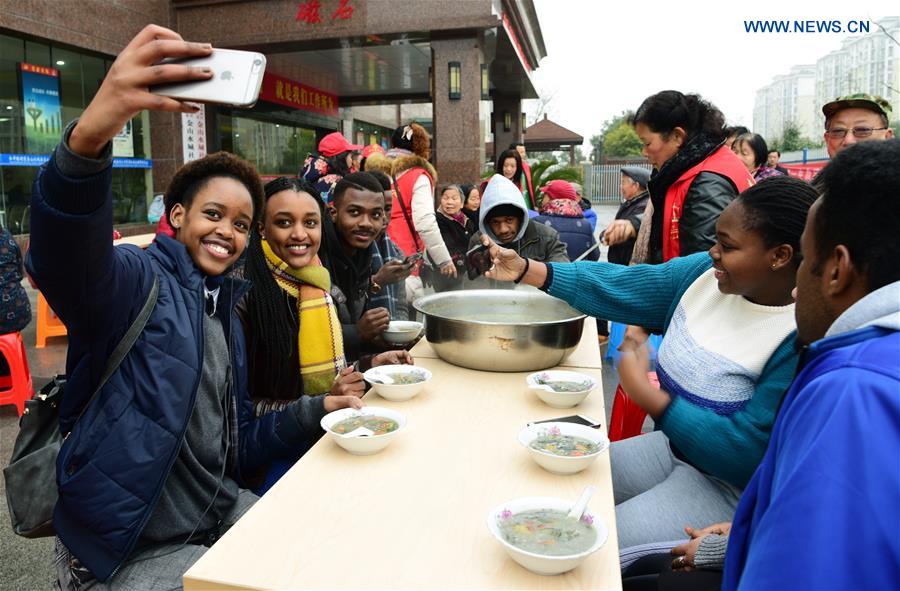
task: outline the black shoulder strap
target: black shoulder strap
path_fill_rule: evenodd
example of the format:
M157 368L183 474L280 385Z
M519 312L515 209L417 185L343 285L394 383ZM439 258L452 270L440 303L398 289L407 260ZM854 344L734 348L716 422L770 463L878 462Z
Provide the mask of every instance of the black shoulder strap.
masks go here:
M396 178L392 175L391 179L396 190L399 203L412 238L416 247L417 253L422 251L419 247L419 240L416 232L411 220L411 218L405 204Z
M106 367L96 388L88 402L83 407L76 420L73 424L73 428L108 380L117 369L143 330L157 302L159 287L159 277L154 273L153 282L146 301L136 318L111 354Z

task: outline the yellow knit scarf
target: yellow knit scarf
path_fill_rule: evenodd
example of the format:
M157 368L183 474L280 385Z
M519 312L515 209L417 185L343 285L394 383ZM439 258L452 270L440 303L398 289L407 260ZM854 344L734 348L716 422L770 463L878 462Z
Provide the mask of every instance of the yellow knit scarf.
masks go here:
M341 327L333 300L330 294L331 280L328 270L323 267L318 257L308 266L298 269L292 268L273 252L267 241L263 240L262 246L268 268L281 289L296 299L299 319L298 344L300 371L305 395L321 395L329 392L336 376L346 365Z

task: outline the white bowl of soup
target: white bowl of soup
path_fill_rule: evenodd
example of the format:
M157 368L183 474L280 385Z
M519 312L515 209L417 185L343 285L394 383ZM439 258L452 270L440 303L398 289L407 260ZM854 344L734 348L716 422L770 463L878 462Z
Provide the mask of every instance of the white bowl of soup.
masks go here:
M410 343L419 337L424 327L422 323L414 321L395 321L390 321L388 326L382 333L382 337L389 343L397 345L404 345Z
M560 370L549 370L530 374L526 379L528 389L533 392L544 402L550 406L557 408L570 408L579 404L599 385L592 377L579 372Z
M330 413L323 417L320 423L323 428L331 439L348 452L355 455L371 455L379 452L389 445L406 424L406 417L395 410L371 406L366 406L359 410L350 408L341 409ZM360 428L368 429L371 433L361 431Z
M549 497L523 497L506 502L491 510L487 519L488 528L512 559L531 572L542 575L555 575L567 572L577 567L605 544L609 532L601 518L587 509L579 521L565 516L576 501Z
M575 474L589 467L594 460L609 448L608 436L601 430L578 424L563 422L531 424L520 431L518 437L519 442L527 449L532 459L539 465L551 473L563 475Z
M411 365L382 365L384 366L373 367L364 373L364 379L372 385L372 390L387 400L396 401L403 401L411 399L422 391L427 383L432 377L431 372L427 369Z

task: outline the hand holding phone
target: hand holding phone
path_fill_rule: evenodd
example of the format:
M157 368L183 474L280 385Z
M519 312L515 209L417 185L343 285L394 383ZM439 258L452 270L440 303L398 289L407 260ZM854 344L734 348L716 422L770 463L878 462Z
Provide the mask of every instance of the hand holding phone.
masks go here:
M160 83L208 80L213 75L208 69L191 67L180 64L164 63L165 58L183 58L208 56L213 49L206 43L186 43L175 31L155 25L148 25L137 34L115 60L97 92L80 118L69 139L69 147L77 154L95 159L109 140L119 133L129 120L145 109L163 111L192 113L197 111L196 107L174 99L158 97L147 90L152 83Z
M165 60L165 64L176 64L212 70L213 77L207 80L191 81L160 85L151 87L150 92L184 101L191 101L207 103L216 103L248 108L256 103L260 90L266 65L266 58L262 53L222 49L213 49L209 56Z
M470 280L473 280L490 269L493 265L489 247L482 244L471 249L466 253L467 275Z
M403 265L410 266L416 263L424 257L423 252L416 252L406 257L402 261Z

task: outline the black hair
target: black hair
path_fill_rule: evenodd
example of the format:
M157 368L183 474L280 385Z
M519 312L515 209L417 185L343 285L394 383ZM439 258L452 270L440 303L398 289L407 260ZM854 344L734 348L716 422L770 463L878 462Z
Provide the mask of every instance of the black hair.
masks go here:
M520 155L515 149L508 149L501 152L496 162L495 171L498 174L503 175L503 166L506 159L510 158L514 158L516 162L516 170L511 181L518 187L521 183L523 171L523 167Z
M472 184L462 184L458 186L462 192L463 202L463 208L468 200L472 190L478 188Z
M736 137L732 145L733 146L745 143L749 145L754 154L754 163L757 168L763 165L766 161L768 153L768 146L764 139L761 135L754 133L745 133Z
M724 115L711 103L704 100L697 94L686 95L674 90L665 90L646 98L637 110L630 118L631 125L644 124L652 131L667 137L677 126L684 129L688 140L701 133L706 134L720 141L725 139L724 126Z
M333 156L324 158L328 166L329 172L343 176L345 176L351 173L350 169L345 162L348 155L353 153L350 151L345 151Z
M766 246L771 248L784 244L790 245L793 250L792 262L796 268L801 261L800 238L803 231L808 211L817 198L817 192L806 182L797 178L781 175L767 178L742 192L736 200L743 208L744 217L743 228L761 235Z
M869 293L900 279L900 172L900 138L883 141L860 142L840 151L816 178L816 187L821 194L821 203L816 213L814 233L817 260L824 261L838 244L846 246L855 267L865 274ZM821 264L814 266L814 272L821 273Z
M220 151L190 162L181 167L174 175L164 195L164 202L166 219L171 224L170 212L174 205L181 204L185 209L189 209L196 195L214 178L231 178L243 184L250 194L253 208L253 222L260 218L263 202L263 187L255 167L249 162L233 154Z
M750 129L740 125L735 126L727 126L723 129L724 137L735 137L749 133L750 133Z
M770 149L767 153L767 155L773 153L777 154L780 158L781 155L778 149Z
M518 146L521 146L525 147L525 145L523 141L519 141L517 142L513 142L509 145L508 149L512 150L516 150Z
M294 376L299 369L290 362L297 344L297 322L285 299L285 294L275 281L266 263L260 232L255 228L250 237L245 270L245 274L252 284L252 289L247 300L248 319L247 328L248 352L252 370L257 377L251 380L251 384L260 384L262 379L268 386L263 394L271 392L273 397L284 388L284 384L293 384L296 380ZM289 190L307 194L316 202L321 218L325 215L324 204L313 186L297 178L279 177L267 183L264 188L265 200L282 191Z
M332 202L336 206L348 189L354 189L362 191L369 191L377 194L383 196L383 189L381 183L369 172L355 172L347 175L337 183L334 190Z
M379 170L366 170L365 172L374 177L378 181L381 186L382 192L391 190L392 186L390 177L385 173Z

